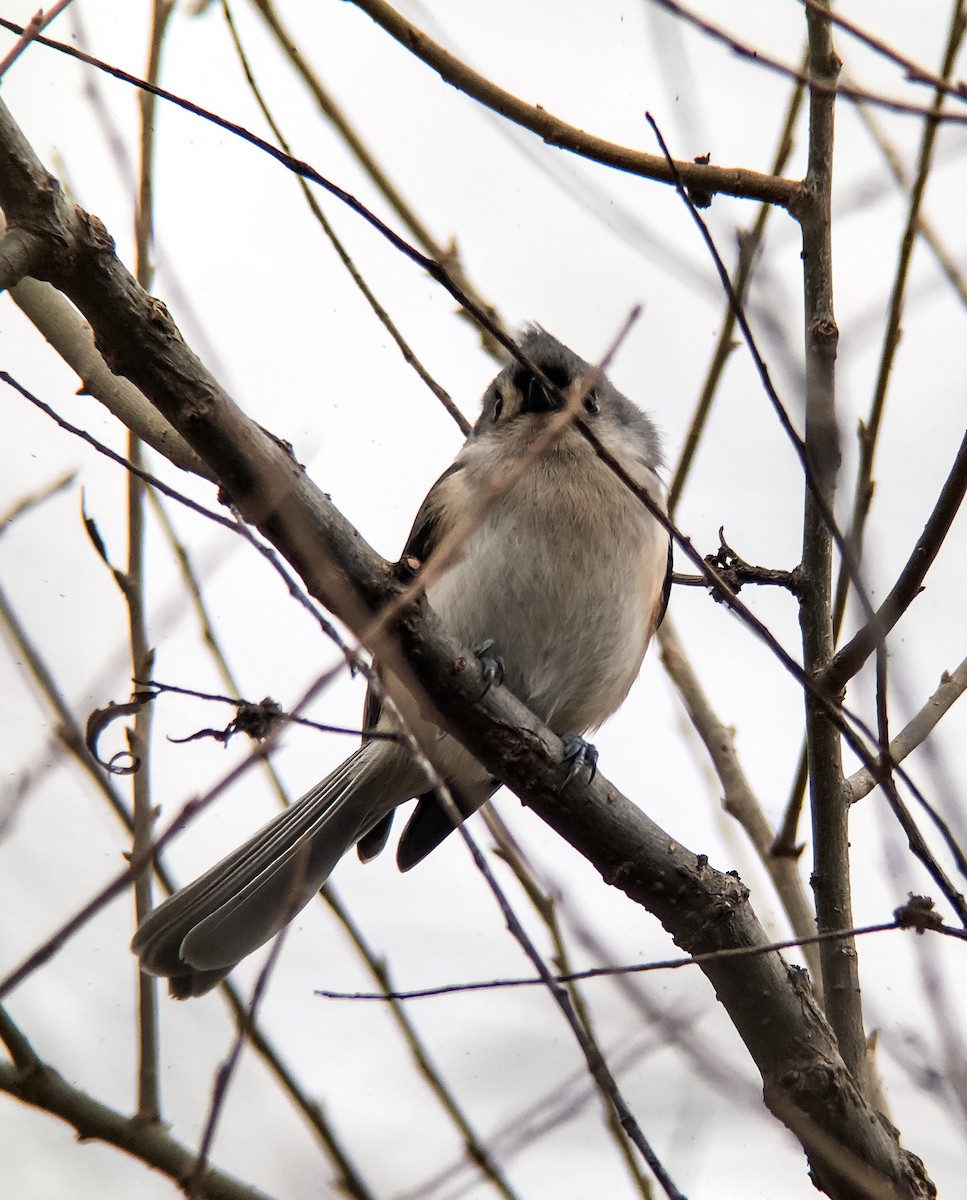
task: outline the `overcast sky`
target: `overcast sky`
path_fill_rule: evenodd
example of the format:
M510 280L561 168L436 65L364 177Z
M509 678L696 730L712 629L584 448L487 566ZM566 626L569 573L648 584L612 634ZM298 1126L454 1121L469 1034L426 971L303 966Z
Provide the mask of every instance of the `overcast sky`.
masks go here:
M644 308L611 369L616 385L653 414L675 466L724 314L720 284L688 213L674 191L558 152L457 93L349 3L279 4L306 57L439 241L456 238L468 276L511 326L536 320L588 359L600 358L636 303ZM378 323L307 209L294 177L249 144L165 103L157 117L155 287L192 346L251 417L290 443L315 480L380 553L395 559L423 494L458 450L462 436ZM538 0L399 6L455 53L520 97L606 139L654 152L649 111L676 157L769 170L791 85L643 2ZM814 1195L798 1145L761 1109L757 1074L703 977L695 969L642 976L638 1002L607 981L586 986L597 1030L642 1127L690 1198ZM124 473L4 388L0 393L0 513L68 470L76 481L0 539L0 583L80 721L94 708L127 697L126 620L119 592L83 530L80 492L114 563L125 556ZM409 1196L461 1159L461 1149L381 1005L320 1000L312 989L372 986L346 936L320 903L295 921L263 1011L264 1025L311 1095L322 1103L377 1195ZM630 1195L627 1175L588 1092L577 1049L548 996L535 989L413 1002L407 1011L522 1197ZM31 782L0 842L0 973L17 963L121 868L125 837L98 793L56 748L56 725L19 654L0 641L0 788ZM924 245L917 246L879 449L865 569L874 601L884 596L911 551L963 436L967 407L964 308ZM400 877L389 855L366 868L347 857L332 880L400 988L530 973L464 847L454 837L415 872ZM931 987L963 1008L963 945L890 934L860 942L867 1025L881 1029L879 1062L895 1122L945 1194L963 1176L965 1116L939 1079L951 1066ZM800 559L802 480L794 457L742 348L733 354L677 518L702 554L716 550L719 527L747 561L790 568ZM720 789L653 650L625 707L596 737L602 771L683 844L741 875L770 934L790 930L744 834L720 809ZM834 226L842 515L851 505L857 426L869 409L906 204L858 115L839 105ZM134 1101L134 979L131 901L120 898L12 996L9 1008L46 1058L100 1100L128 1112ZM4 78L3 97L44 162L107 227L130 265L138 99L131 87L35 45ZM238 539L178 507L167 509L202 578L206 600L246 697L292 704L337 655L264 561ZM702 590L676 588L670 612L772 825L781 819L802 737L801 694L765 647ZM348 251L423 363L470 418L496 368L446 294L351 211L316 193ZM333 1173L304 1125L250 1054L226 1103L213 1161L286 1200L329 1194ZM11 1196L173 1196L172 1185L109 1148L75 1145L67 1127L0 1097L0 1179ZM565 927L592 931L608 961L628 964L677 954L657 922L630 904L506 792L497 805L560 902ZM891 643L892 728L899 728L964 656L964 515ZM235 18L259 81L295 152L398 229L402 226L300 86L249 5L237 0ZM780 210L772 214L749 312L783 402L801 429L803 341L799 228ZM215 1069L233 1034L216 994L184 1005L162 1000L164 1106L176 1137L196 1146ZM265 136L217 4L201 17L176 14L164 51L163 86ZM155 800L166 817L225 775L246 749L166 740L229 721L231 710L175 697L156 705ZM149 611L158 680L222 692L164 536L152 521ZM936 893L875 794L854 811L855 921L884 922L912 890ZM1 365L62 414L120 452L125 435L5 297L0 302ZM274 812L277 801L254 771L172 845L166 861L185 883ZM49 31L139 76L144 70L147 5L81 2ZM963 841L966 707L949 715L909 769ZM742 40L791 65L802 55L803 11L795 2L706 3L703 10ZM947 6L867 2L841 10L934 70L946 35ZM943 131L924 209L959 268L967 268L963 215L964 125ZM296 796L350 752L352 739L290 729L274 763ZM838 50L862 85L924 104L930 96L843 34ZM790 651L798 652L798 614L788 594L747 589L748 601ZM718 196L705 216L728 264L756 206ZM358 726L363 684L341 677L311 709L319 720ZM911 172L922 127L916 118L880 111L875 115ZM465 1170L421 1194L480 1197L491 1190ZM213 489L154 459L159 475L211 506ZM547 938L506 869L494 866L544 950ZM848 703L874 722L868 673L851 685ZM804 172L806 123L800 118L789 176ZM600 961L574 932L574 963ZM238 968L243 987L254 983L261 955ZM25 21L32 6L5 0L3 14Z

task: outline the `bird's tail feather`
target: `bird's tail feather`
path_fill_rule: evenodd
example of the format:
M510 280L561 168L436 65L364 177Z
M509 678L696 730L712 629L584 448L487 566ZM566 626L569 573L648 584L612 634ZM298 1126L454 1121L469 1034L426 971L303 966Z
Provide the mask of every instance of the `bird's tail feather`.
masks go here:
M147 972L169 977L171 992L178 997L203 994L225 977L234 965L277 933L316 893L344 853L386 812L426 786L421 774L392 743L376 741L364 745L320 783L217 865L156 908L139 928L131 945Z

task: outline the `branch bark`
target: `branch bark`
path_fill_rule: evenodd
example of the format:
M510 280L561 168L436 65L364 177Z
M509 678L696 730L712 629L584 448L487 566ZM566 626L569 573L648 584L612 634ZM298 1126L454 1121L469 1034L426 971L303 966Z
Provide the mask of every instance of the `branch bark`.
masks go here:
M840 67L825 15L811 10L807 16L810 76L828 81L825 88L810 90L809 156L806 193L810 201L801 210L803 244L806 339L806 428L807 470L811 472L816 488L807 487L805 496L800 618L805 668L820 676L833 658L834 646L832 611L832 534L821 513L821 501L832 512L839 460L835 407L835 362L838 336L833 307L831 227L831 194L834 138L834 96L828 85L834 84ZM839 733L824 708L806 693L806 725L814 859L813 884L819 933L853 928L850 877L847 804ZM861 1090L866 1090L868 1075L855 939L845 936L820 943L826 1010L843 1056Z

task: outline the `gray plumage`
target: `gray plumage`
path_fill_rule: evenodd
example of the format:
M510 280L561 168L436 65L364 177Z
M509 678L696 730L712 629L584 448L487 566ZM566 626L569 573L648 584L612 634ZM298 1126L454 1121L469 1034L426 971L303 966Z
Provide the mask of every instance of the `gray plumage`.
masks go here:
M427 589L427 600L462 644L472 649L491 639L504 664L506 685L558 734L595 730L620 704L634 680L667 598L669 543L665 531L572 427L527 468L515 484L492 501L467 537L461 558ZM388 836L394 808L414 796L421 798L399 842L397 861L407 870L451 832L452 824L423 772L397 742L369 740L332 773L220 863L159 906L144 922L131 943L145 970L169 978L172 995L201 995L286 924L321 887L340 858L357 842L363 859L377 853ZM444 537L480 509L494 482L526 454L558 402L531 372L514 361L501 371L485 392L481 415L451 468L434 485L419 511L404 553L425 561ZM585 399L584 420L625 470L661 504L659 439L650 418L602 378ZM465 816L483 804L497 786L485 768L455 741L426 720L395 678L381 679ZM563 393L592 368L541 328L531 327L522 335L521 350ZM367 727L391 728L371 694L367 699Z

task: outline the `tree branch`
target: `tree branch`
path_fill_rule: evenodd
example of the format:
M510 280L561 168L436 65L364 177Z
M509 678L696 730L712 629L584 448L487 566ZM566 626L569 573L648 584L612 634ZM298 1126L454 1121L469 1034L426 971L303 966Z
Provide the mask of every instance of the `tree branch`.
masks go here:
M774 854L772 831L736 754L734 730L724 725L714 711L690 663L671 620L667 615L658 633L662 662L677 689L691 721L706 748L723 790L723 806L740 824L749 838L772 881L794 933L802 940L805 958L821 989L820 964L817 944L810 940L816 933L816 924L799 872L798 861L788 856Z
M445 81L501 116L531 131L548 144L621 171L666 183L676 182L676 172L670 169L664 157L617 145L564 122L539 105L528 104L475 71L429 37L383 0L352 0L356 5L405 48L437 72ZM796 181L739 168L728 168L683 161L675 164L677 173L688 187L710 194L720 193L790 207L798 196L801 185Z
M930 111L922 105L909 103L833 80L811 68L803 72L765 54L760 46L745 43L675 0L653 0L656 4L728 47L737 55L773 72L806 84L813 93L832 99L839 96L847 100L867 103L893 112L922 117L928 116ZM967 123L967 114L946 112L943 119L955 124ZM807 11L808 17L827 10L828 5L822 0L818 0ZM959 85L948 86L946 90L959 93Z
M831 602L832 535L821 511L820 500L832 509L839 461L835 406L835 362L838 339L832 292L831 201L834 134L834 85L840 66L824 14L807 14L810 76L825 79L825 86L810 90L809 160L807 178L809 201L802 214L806 340L806 442L815 488L807 486L805 500L800 616L804 667L817 675L827 667L834 650ZM814 859L813 882L819 933L852 928L848 827L848 811L843 788L842 749L838 730L810 693L805 698ZM861 1090L867 1091L866 1048L854 938L847 937L820 943L826 1009L842 1053Z
M871 621L867 622L835 656L824 674L824 681L833 695L839 693L893 628L922 589L923 581L942 545L967 491L967 432L932 512L906 564L893 587Z
M889 744L890 757L894 763L900 763L925 740L953 704L967 689L967 658L950 674L944 673L939 686L923 707ZM864 798L880 783L869 767L862 767L846 780L850 802L854 803Z
M41 1060L6 1012L0 1007L0 1036L17 1056L15 1063L0 1063L0 1090L36 1108L61 1118L75 1129L80 1141L97 1140L114 1146L170 1177L180 1188L190 1178L197 1162L195 1153L171 1137L164 1125L126 1116L98 1101L70 1083L54 1068ZM203 1176L205 1200L271 1200L268 1194L208 1165Z

